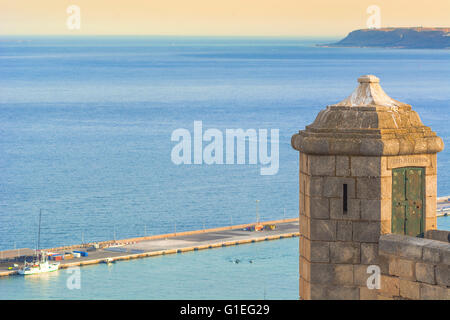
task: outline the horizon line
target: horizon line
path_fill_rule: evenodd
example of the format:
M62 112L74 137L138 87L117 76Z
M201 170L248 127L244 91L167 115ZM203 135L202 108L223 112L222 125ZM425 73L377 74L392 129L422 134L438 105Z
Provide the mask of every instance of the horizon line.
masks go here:
M182 34L184 35L176 34L78 34L72 33L50 34L1 34L0 32L0 37L4 36L13 37L28 36L26 37L37 36L90 36L97 37L101 36L110 37L129 37L127 36L136 37L207 37L230 38L251 38L249 37L258 38L318 38L318 37L322 38L326 37L330 38L337 37L343 37L340 35L249 35L223 35L191 34Z
M4 34L0 33L0 37L19 37L23 36L28 37L41 37L48 36L63 37L67 36L72 37L86 37L90 36L95 37L203 37L232 38L333 38L344 37L353 31L364 30L373 30L368 28L356 28L341 34L329 34L315 35L299 34L295 35L285 34L272 35L252 34L231 35L223 34L148 34L122 33L111 34L101 33L97 34L81 33L74 31L66 33L49 33L29 34L25 33L9 34ZM385 26L373 29L374 30L399 29L415 29L419 28L426 29L448 29L450 27L436 26L431 27L418 25L420 26Z

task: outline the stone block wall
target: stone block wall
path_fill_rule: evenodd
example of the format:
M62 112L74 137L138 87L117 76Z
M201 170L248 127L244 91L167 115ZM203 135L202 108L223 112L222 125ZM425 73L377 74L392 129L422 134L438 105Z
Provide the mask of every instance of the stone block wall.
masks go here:
M428 239L436 240L446 242L450 242L450 231L444 230L429 230L425 233L425 237Z
M383 186L389 184L392 176L381 177L381 157L341 156L319 156L300 153L300 241L300 298L305 299L358 299L373 296L373 292L366 291L367 267L377 263L379 237L381 233L380 227L382 207L390 201L390 193L383 192ZM347 191L347 209L344 213L343 196L344 184Z
M424 230L432 230L436 228L436 190L428 186L436 184L436 155L421 155L381 157L370 156L320 155L310 155L300 152L299 198L300 224L300 259L299 263L300 283L300 298L305 299L377 299L377 294L367 288L366 283L368 276L367 267L378 264L378 242L381 234L391 234L392 202L392 168L419 165L425 167L426 176L424 224ZM347 212L343 211L343 194L345 184L347 192Z
M390 234L380 236L379 245L379 264L381 271L381 286L379 290L370 290L377 293L379 299L445 300L450 300L450 243L430 239L416 238L402 235Z

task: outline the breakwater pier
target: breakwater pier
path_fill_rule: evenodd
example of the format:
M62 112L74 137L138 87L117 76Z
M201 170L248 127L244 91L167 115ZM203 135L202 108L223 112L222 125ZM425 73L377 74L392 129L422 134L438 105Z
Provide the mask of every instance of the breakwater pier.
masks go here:
M298 236L299 232L299 225L298 218L262 222L258 225L265 227L259 231L255 231L255 223L216 228L159 235L127 239L106 241L86 244L52 248L41 250L49 253L64 254L68 252L80 251L88 253L87 255L60 261L60 268L65 268L125 260L171 254L215 248ZM28 249L20 249L0 252L0 276L5 276L17 274L16 268L10 269L14 262L34 254L34 250Z

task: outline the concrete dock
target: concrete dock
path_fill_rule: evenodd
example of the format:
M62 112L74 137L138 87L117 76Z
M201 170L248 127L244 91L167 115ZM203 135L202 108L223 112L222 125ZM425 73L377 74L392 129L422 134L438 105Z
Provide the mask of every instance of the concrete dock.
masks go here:
M66 247L44 249L41 251L63 253L68 251L79 250L88 252L89 256L60 261L60 268L64 268L102 263L109 259L116 261L170 254L222 247L290 237L294 237L299 235L299 227L298 218L281 220L262 222L263 225L274 225L277 227L273 230L253 231L243 230L256 224L249 224L218 228L161 235L120 240L116 241L106 241L97 243L98 249L94 249L93 244L77 245ZM0 276L6 276L16 274L18 270L7 270L13 264L10 262L0 264ZM9 250L8 253L13 259L14 255L14 250Z

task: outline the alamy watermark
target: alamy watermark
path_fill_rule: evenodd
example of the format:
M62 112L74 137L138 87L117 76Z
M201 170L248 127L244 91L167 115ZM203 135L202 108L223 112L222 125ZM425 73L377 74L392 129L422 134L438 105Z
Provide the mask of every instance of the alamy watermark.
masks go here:
M71 267L66 270L67 273L70 274L66 282L66 287L70 290L72 290L77 289L77 290L81 289L81 274L80 267Z
M366 284L368 289L372 290L375 289L380 289L381 287L381 280L380 282L381 272L380 267L376 265L369 265L367 268L367 274L371 274L368 278Z
M246 164L247 152L246 146L248 145L248 164L261 164L260 175L276 175L279 169L279 129L270 129L270 156L268 150L269 140L268 129L248 129L244 131L243 129L226 129L224 134L221 130L214 128L209 128L203 132L203 125L202 121L194 121L193 136L189 130L182 128L177 129L172 132L171 141L178 142L172 149L171 156L172 162L177 165L186 164L205 164L209 165L218 164ZM209 142L204 147L203 142ZM193 153L192 150L192 142L193 144Z
M379 6L375 5L371 5L367 8L366 12L370 15L366 22L367 28L372 29L377 29L381 28L381 10Z
M70 30L79 30L81 27L81 10L79 6L75 5L71 5L67 7L66 11L69 15L66 22L67 28Z

